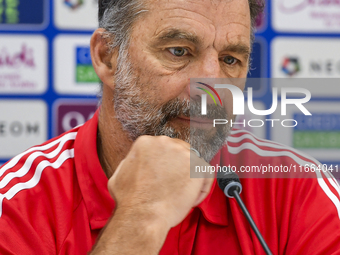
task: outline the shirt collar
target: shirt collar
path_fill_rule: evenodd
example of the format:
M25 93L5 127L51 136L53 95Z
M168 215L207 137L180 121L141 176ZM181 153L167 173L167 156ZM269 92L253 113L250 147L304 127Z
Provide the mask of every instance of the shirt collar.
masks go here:
M75 162L77 175L81 191L87 210L90 223L91 229L99 229L105 226L105 225L112 214L115 204L107 188L108 179L103 170L99 161L97 150L97 140L98 120L99 110L97 110L92 119L86 122L83 126L79 128L75 143Z
M115 202L110 195L107 186L108 180L100 164L97 151L97 142L98 120L99 110L97 110L92 119L88 121L81 127L79 129L75 143L75 165L79 184L87 210L90 223L91 229L98 229L103 228L111 216L115 206ZM211 190L206 198L198 207L207 221L211 223L223 226L228 226L228 214L227 201L226 197L220 188L219 188L215 179ZM217 154L210 163L212 166L221 165L228 165L228 155L227 146L224 146Z
M208 222L218 225L224 226L228 226L228 206L227 199L223 192L219 187L216 180L215 178L212 188L210 192L206 198L202 203L197 206L201 210L204 217ZM224 146L215 156L210 163L211 166L225 166L229 164L227 146Z

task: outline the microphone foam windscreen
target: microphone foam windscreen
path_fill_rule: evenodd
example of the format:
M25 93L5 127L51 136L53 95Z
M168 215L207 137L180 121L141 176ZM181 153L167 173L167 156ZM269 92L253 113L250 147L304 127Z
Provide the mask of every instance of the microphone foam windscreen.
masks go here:
M228 168L228 171L224 172L219 171L218 173L217 171L217 181L220 188L221 188L223 192L225 188L230 182L236 182L240 183L240 181L238 175L230 170L230 168Z

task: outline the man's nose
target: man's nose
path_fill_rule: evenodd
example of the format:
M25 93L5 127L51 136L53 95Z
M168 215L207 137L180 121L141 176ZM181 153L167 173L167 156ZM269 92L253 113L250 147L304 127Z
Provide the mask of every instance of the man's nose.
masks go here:
M224 78L221 76L223 76L221 68L219 59L217 53L206 53L201 59L199 62L197 73L198 76L194 78Z
M209 85L213 87L214 85L212 78L225 78L225 76L222 71L221 69L220 62L218 58L218 54L211 53L207 53L199 59L196 64L195 71L192 75L194 75L195 76L189 78L200 78L200 81L202 81L208 85ZM196 88L201 86L198 84L191 82L187 87L187 92L190 96L190 98L193 98L200 99L203 94L207 94L203 90ZM208 100L208 104L213 102L209 102L210 101L209 96ZM210 78L208 79L203 79L201 78Z

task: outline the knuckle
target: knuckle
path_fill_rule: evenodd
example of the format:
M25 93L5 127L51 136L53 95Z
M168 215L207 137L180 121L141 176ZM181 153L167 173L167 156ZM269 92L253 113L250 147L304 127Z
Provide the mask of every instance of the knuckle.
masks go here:
M142 135L144 136L140 136L136 139L135 144L145 143L151 141L153 137L152 136Z
M131 150L137 152L142 150L143 151L146 146L151 147L152 140L153 140L151 136L141 136L136 139L136 140L133 144Z
M175 141L176 140L167 136L158 136L157 139L157 144L158 146L167 150L173 151L177 151L181 149L182 146Z
M171 138L167 136L161 135L163 136L157 136L157 141L163 143L167 144L165 143L171 143L172 142L172 138Z
M115 188L115 179L111 177L108 182L107 186L109 191L111 195L114 194Z

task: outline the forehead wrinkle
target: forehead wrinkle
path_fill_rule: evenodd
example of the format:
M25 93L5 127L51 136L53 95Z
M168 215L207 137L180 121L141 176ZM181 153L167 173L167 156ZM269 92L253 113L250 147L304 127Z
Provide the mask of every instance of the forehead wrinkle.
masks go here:
M240 22L235 21L231 22L225 25L227 26L235 24L243 26L248 29L250 28L250 24L247 24L249 25Z
M180 19L182 24L186 25L182 27L184 27L188 25L189 24L184 24L183 20L187 19L191 21L197 22L201 24L201 26L205 26L207 25L199 21L195 20L191 18L179 16L171 16L173 17L168 17L165 19ZM158 36L158 34L162 33L163 30L174 27L174 23L170 23L170 24L165 23L165 28L162 26L156 29L154 33L154 36ZM190 29L194 31L192 33L196 35L197 37L197 33L194 30L192 26L189 27L191 27ZM186 30L185 28L181 28L181 29Z
M210 10L214 12L214 14L209 13L205 14L196 10L200 8L190 8L195 5L200 5L200 3L202 3L201 5L204 5L204 0L196 0L192 1L188 0L182 1L184 2L192 2L192 3L189 8L181 7L177 7L177 5L168 1L166 2L170 5L160 10L157 10L158 5L151 7L150 10L156 9L158 13L162 12L171 11L182 11L192 13L199 16L203 17L207 20L212 24L216 23L217 24L221 22L217 20L215 20L225 13L226 18L231 18L227 16L233 15L237 16L241 15L242 16L242 20L248 16L248 13L244 13L241 11L235 11L234 8L231 8L230 4L235 1L241 1L239 0L218 0L219 3L212 3L215 1L211 0L210 0L210 4L208 9L208 11L206 6L204 10L208 12ZM218 6L222 1L222 5L223 6L219 7ZM175 5L176 7L171 8L171 5ZM162 2L158 0L157 0L154 2ZM183 17L179 16L181 18L185 18L183 15Z
M172 8L168 7L170 8L165 8L160 10L156 10L160 13L163 12L171 11L176 13L174 14L172 14L168 17L166 18L188 18L185 16L180 16L177 11L182 11L192 13L196 16L200 16L209 21L209 23L213 23L212 19L207 16L206 16L203 14L190 9L175 7L177 8ZM202 22L199 23L203 24ZM152 10L154 9L149 9ZM196 21L198 21L197 19Z
M246 23L247 14L240 12L234 11L229 9L227 3L221 10L217 10L218 14L214 19L208 17L201 13L191 10L184 8L172 8L168 7L158 11L159 13L164 12L170 11L170 15L164 19L179 19L183 20L187 19L194 22L199 23L204 27L208 28L208 31L215 34L214 39L213 45L215 45L218 35L217 31L221 29L219 27L220 23L214 20L224 12L225 14L225 22L229 22L222 27L226 27L235 24L250 29L250 20ZM199 19L189 18L184 16L184 14L180 16L180 12L186 12L193 13L196 17L198 16L206 20L204 21ZM229 31L226 29L223 36L228 38ZM163 29L160 31L155 31L154 35L156 36L161 33ZM233 2L232 1L227 2ZM204 22L207 21L207 23Z

